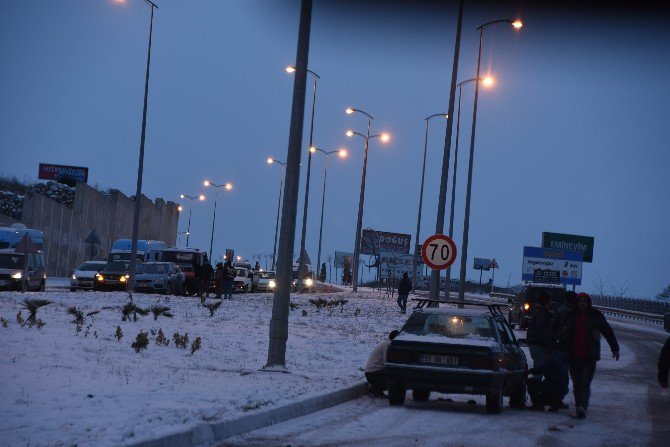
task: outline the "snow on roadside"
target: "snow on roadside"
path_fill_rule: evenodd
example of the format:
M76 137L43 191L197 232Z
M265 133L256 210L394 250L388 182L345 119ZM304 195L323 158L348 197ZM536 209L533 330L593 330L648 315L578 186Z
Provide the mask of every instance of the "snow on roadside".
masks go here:
M134 295L135 302L143 308L158 303L170 307L175 318L144 316L136 322L122 321L119 311L106 310L88 319L78 334L66 309L72 305L88 312L107 306L121 306L128 301L127 294L118 292L78 292L57 291L42 293L0 293L0 316L8 321L7 327L0 327L0 438L8 445L112 445L127 444L188 429L203 422L222 421L284 404L304 396L344 387L364 379L362 368L371 350L393 329L401 327L407 316L399 314L395 301L372 293L351 293L292 296L297 308L291 311L287 352L287 374L258 371L266 361L272 302L271 294L235 295L233 300L225 300L213 317L194 298ZM18 326L16 315L24 298L52 300L54 304L41 308L36 316L47 324L40 329ZM191 356L190 349L176 349L172 336L175 332L188 333L190 342L201 336L202 348ZM138 354L130 347L139 331L149 332L149 347ZM318 309L307 300L321 298L326 300L345 299L349 303L329 309ZM159 328L170 341L169 346L157 346L154 341ZM124 331L120 342L114 336L117 325Z

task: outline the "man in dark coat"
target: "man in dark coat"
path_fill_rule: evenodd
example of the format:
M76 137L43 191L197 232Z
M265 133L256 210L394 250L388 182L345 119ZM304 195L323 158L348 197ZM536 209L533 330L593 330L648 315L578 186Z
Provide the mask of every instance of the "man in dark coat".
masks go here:
M200 272L200 276L198 280L198 296L202 299L205 297L209 298L209 292L211 284L211 280L214 272L211 264L205 256L203 265Z
M551 325L552 337L558 340L564 340L567 323L567 318L574 309L576 293L572 291L566 291L564 302L559 306L554 314ZM565 347L561 345L560 349L565 349Z
M225 274L223 266L223 263L219 262L216 266L215 272L214 273L215 287L216 299L222 299L223 286L224 282Z
M553 317L549 309L550 303L550 296L545 292L541 292L538 298L538 301L531 314L531 318L528 324L527 331L527 342L533 362L533 367L536 368L545 360L548 348L553 345L553 340L551 328L552 319Z
M666 341L663 346L659 357L658 368L658 373L657 377L660 386L664 388L668 388L668 377L670 366L670 336Z
M412 285L407 272L404 272L402 278L399 282L398 287L398 294L397 303L401 310L404 315L406 313L407 299L412 287Z
M236 270L232 265L232 263L229 259L225 263L223 268L225 273L224 278L223 287L224 299L232 299L232 291L236 274Z
M616 338L612 329L601 312L592 307L591 297L585 293L579 293L576 298L575 309L567 317L565 346L568 353L570 374L573 384L573 389L576 407L576 417L580 419L585 418L589 403L590 391L590 385L596 369L596 363L600 358L600 334L604 336L608 343L614 359L619 360L620 349Z

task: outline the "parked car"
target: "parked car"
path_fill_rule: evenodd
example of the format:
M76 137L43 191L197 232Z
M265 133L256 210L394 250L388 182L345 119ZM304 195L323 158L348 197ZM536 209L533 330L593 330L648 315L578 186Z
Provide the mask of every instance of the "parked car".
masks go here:
M403 405L406 393L410 388L415 401L427 401L431 392L486 395L486 410L491 413L499 413L503 406L503 396L510 396L510 407L519 408L525 407L527 363L526 358L504 316L496 307L469 309L449 308L423 308L414 311L388 349L386 359L386 369L390 405Z
M28 254L14 252L14 249L0 249L0 290L21 290L25 283L26 290L39 291L44 291L46 279L46 258L44 252L40 251Z
M234 280L234 290L240 290L246 293L251 291L252 285L252 274L248 269L240 267L235 267L236 273Z
M70 291L85 290L93 290L95 278L96 274L103 269L106 264L106 261L85 261L75 269L71 276L70 285Z
M518 324L519 329L526 331L533 308L537 304L540 294L544 292L548 293L551 299L550 305L553 312L565 301L565 287L559 284L529 283L522 290L514 299L510 306L508 317L509 322L512 327Z
M199 249L191 248L166 248L161 255L160 261L165 262L171 262L177 264L185 276L185 279L182 293L189 295L194 295L197 291L197 285L195 282L194 269L194 265L201 266L203 265L204 261L205 252Z
M252 283L252 291L259 291L264 292L273 291L276 284L275 281L276 273L273 271L261 271L253 274Z
M102 270L97 273L95 277L94 290L127 290L127 282L129 277L128 270L128 263L117 261L112 261L106 263Z
M147 262L137 266L135 281L135 291L142 292L154 292L170 294L181 294L183 288L185 276L176 264L168 262Z

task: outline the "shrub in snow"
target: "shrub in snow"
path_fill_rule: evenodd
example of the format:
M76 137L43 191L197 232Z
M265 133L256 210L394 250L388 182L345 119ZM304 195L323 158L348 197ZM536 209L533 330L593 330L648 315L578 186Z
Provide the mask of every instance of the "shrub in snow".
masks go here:
M95 311L89 312L85 314L79 309L73 306L67 309L67 313L73 316L75 318L70 322L76 325L76 333L79 333L85 321L85 317L91 317L99 313L101 311Z
M117 341L119 341L122 339L123 335L122 331L120 327L121 326L117 326L115 333L115 337L117 338Z
M142 350L147 348L149 343L148 334L147 332L143 332L141 331L136 337L135 341L131 344L131 347L138 353Z
M161 305L157 305L153 306L149 309L153 315L154 316L154 320L157 320L159 316L163 316L165 317L172 318L173 316L174 315L169 312L170 311L170 307L160 306Z
M308 315L307 311L303 309L302 312L302 316L305 317Z
M192 342L191 347L191 355L193 355L196 351L200 349L201 345L201 337L196 337L196 339Z
M155 344L157 345L168 346L170 341L170 340L166 338L161 327L161 329L158 330L158 334L155 340Z
M221 306L222 302L223 301L219 301L215 303L202 303L202 306L208 309L210 313L210 317L213 317L216 310Z
M51 301L45 300L41 300L25 299L21 304L29 313L26 323L31 327L35 324L37 324L36 314L39 308L43 307L52 303ZM44 322L40 322L43 324L37 326L40 328L44 326ZM18 320L18 314L17 316L17 322Z
M298 306L297 304L293 302L289 302L289 306L291 311L295 310Z
M131 301L123 306L122 307L116 306L107 307L103 307L103 310L120 310L122 314L122 321L130 321L132 316L133 321L137 321L137 314L144 316L149 315L149 310L141 308L135 304L132 300L132 294L130 297Z
M361 309L360 308L356 308L354 312L354 316L356 316L360 315L361 311Z
M25 323L24 319L23 319L21 311L19 311L16 315L16 319L17 323L21 326L23 326Z
M7 328L8 326L8 321L1 317L0 318L0 322L4 328Z
M187 347L189 340L188 334L186 332L183 336L176 332L173 335L174 342L176 347L184 349Z

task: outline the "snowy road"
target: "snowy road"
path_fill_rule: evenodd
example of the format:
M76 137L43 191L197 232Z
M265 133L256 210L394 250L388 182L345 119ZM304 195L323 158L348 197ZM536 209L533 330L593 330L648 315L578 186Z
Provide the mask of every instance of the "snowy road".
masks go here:
M656 367L661 344L667 335L656 327L612 320L613 326L622 346L622 359L618 363L613 361L605 343L592 388L591 406L587 420L572 420L569 410L563 410L557 414L516 411L506 408L501 415L487 415L482 397L474 397L476 405L468 404L470 396L432 395L428 403L414 403L409 395L405 407L390 407L386 400L365 397L342 405L228 440L223 446L341 446L360 445L385 447L392 446L568 446L666 446L670 437L670 391L661 389L656 382ZM571 392L565 401L575 408Z

